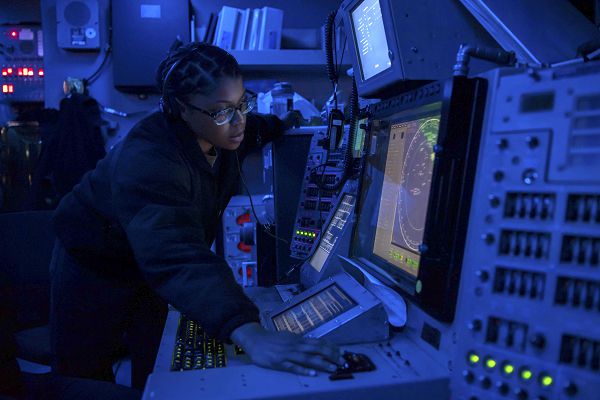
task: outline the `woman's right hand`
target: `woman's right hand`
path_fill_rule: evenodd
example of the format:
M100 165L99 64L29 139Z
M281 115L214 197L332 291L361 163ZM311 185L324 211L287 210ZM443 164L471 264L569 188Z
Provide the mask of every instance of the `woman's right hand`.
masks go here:
M232 332L231 339L243 349L254 363L262 367L290 372L303 375L315 376L317 370L332 373L340 366L344 365L345 361L339 348L322 340L310 339L288 332L275 332L267 331L257 323L249 323L241 326Z

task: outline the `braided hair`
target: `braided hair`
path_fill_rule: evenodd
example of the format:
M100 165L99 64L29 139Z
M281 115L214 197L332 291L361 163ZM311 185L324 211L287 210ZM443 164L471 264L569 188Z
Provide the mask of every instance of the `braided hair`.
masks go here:
M242 76L238 62L230 53L216 46L205 43L194 42L181 46L170 52L168 56L160 63L156 75L156 82L163 98L168 100L172 108L171 112L177 115L179 110L175 98L184 102L188 102L193 95L198 94L208 95L216 89L223 78L237 78Z

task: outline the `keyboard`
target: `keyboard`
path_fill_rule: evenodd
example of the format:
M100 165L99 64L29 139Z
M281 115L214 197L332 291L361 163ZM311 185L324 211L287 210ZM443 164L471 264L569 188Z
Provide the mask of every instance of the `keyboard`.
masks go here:
M214 338L208 336L200 324L181 315L179 322L171 366L171 371L177 371L192 370L227 367L227 359L224 343Z

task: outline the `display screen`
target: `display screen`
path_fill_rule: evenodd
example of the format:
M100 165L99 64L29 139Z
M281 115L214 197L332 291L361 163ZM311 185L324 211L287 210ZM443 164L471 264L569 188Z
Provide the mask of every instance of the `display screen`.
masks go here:
M381 8L379 0L364 0L356 5L351 13L353 29L352 28L361 71L362 79L364 81L391 67L391 61L389 55L389 49L384 27Z
M283 312L272 317L273 322L277 331L288 331L298 334L303 334L316 328L333 319L356 305L356 302L351 298L336 284L331 285Z
M317 272L320 272L329 255L339 238L355 204L355 197L346 193L340 202L336 211L327 228L320 238L318 246L316 250L310 258L309 263Z
M352 254L368 259L386 270L399 269L414 277L418 276L420 257L419 247L423 239L435 157L433 149L438 138L441 110L441 103L438 102L394 115L383 123L375 126L372 138L372 146L363 177L362 185L360 218L355 233Z

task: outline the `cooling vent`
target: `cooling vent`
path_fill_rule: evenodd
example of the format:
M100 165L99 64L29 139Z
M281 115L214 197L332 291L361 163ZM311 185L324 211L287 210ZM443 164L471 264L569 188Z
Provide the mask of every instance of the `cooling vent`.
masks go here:
M581 265L598 266L600 254L600 238L580 236L564 236L563 239L561 249L561 263L570 264Z
M600 195L578 195L572 194L568 196L566 214L565 218L567 222L596 223L600 223Z
M517 351L524 351L526 346L528 328L527 324L500 318L490 317L488 320L486 335L486 342Z
M502 230L499 246L499 254L502 255L532 259L547 259L548 257L550 241L550 234L538 232L511 230Z
M560 359L560 363L596 371L600 370L600 341L586 338L569 335L563 335L561 340Z
M545 275L540 273L500 267L496 267L493 285L493 292L499 294L539 300L543 300L545 285Z
M506 198L503 216L507 219L521 219L541 221L552 220L554 216L555 204L555 194L536 193L516 192L508 192Z
M558 277L554 301L556 305L561 305L593 311L600 311L600 282L596 281L587 280L568 277Z

